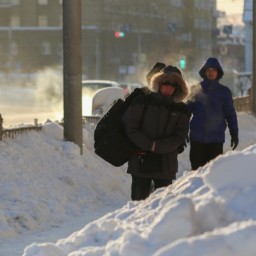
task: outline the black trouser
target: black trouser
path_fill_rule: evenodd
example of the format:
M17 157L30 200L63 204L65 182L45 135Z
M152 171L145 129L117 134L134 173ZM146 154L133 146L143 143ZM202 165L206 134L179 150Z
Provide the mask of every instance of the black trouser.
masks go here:
M223 143L206 143L208 144L196 142L191 141L190 144L190 158L191 166L192 170L195 170L199 168L200 166L204 166L206 163L215 158L219 155L223 154Z
M131 195L131 199L134 200L143 200L149 196L151 192L158 188L162 187L166 187L171 184L172 184L172 180L162 179L156 179L144 178L137 176L132 175ZM153 180L153 184L152 182Z

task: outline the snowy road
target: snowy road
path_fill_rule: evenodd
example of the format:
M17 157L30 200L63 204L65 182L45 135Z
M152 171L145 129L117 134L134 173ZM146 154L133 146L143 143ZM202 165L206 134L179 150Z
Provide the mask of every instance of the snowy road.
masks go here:
M0 256L22 256L25 247L33 243L55 242L60 239L64 238L68 236L74 232L81 229L88 223L99 218L109 212L114 211L113 207L106 206L99 209L92 209L90 214L86 208L84 215L82 213L82 217L78 217L67 222L57 227L53 227L51 230L47 230L39 232L25 233L21 236L16 237L6 240L0 240Z

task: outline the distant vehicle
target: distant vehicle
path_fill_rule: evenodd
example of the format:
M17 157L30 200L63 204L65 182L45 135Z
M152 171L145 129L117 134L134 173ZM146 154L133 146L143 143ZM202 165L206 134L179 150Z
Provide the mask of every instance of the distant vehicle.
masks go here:
M110 87L121 89L119 83L115 81L107 80L83 80L82 83L82 114L83 116L88 115L92 115L92 99L94 96L95 92L101 89L106 88L112 88Z
M135 88L140 88L145 86L143 85L138 83L122 82L120 83L120 87L124 89L126 95L130 94Z
M90 90L94 92L100 89L108 87L120 87L120 84L118 82L109 80L83 80L82 83L82 90L86 89Z

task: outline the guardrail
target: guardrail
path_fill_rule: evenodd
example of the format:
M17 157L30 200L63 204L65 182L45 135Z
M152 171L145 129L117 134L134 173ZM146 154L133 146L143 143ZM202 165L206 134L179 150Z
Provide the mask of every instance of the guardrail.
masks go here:
M3 127L3 119L1 113L0 116L0 140L2 140L4 138L13 138L15 135L28 132L33 130L38 131L42 129L42 126L37 124L37 119L35 119L34 124L34 125L25 126L13 128L8 129L4 128Z
M26 133L32 131L39 131L42 129L42 125L40 123L39 125L36 118L34 121L34 125L30 125L12 128L9 128L7 129L3 127L3 119L0 113L0 141L5 138L14 138L16 135ZM99 121L101 117L99 116L83 116L83 123L88 123L94 125ZM62 125L64 124L60 122L59 124Z
M37 123L37 119L35 119L34 124L35 125L31 125L13 128L8 128L10 129L3 128L3 119L0 113L0 141L4 138L13 138L18 134L26 133L30 131L39 131L42 129L42 125L41 125ZM234 106L237 112L251 112L251 100L252 102L251 95L250 95L242 97L237 97L233 98L234 104ZM83 116L83 123L88 123L94 125L99 121L101 117L99 116ZM64 123L60 123L61 125Z
M248 96L238 97L233 98L234 106L237 112L251 112L252 110L251 101L252 103L252 97L250 93Z
M97 124L101 117L102 116L83 116L83 122L87 123L85 122L87 122L91 124Z

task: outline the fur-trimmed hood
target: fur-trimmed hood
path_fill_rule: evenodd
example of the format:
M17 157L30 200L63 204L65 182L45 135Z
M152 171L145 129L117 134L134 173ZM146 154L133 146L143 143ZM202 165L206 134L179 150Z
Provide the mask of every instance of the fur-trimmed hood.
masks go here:
M182 76L182 75L176 72L169 72L159 71L161 72L155 74L151 79L149 86L149 89L153 92L159 92L159 85L162 84L164 83L162 82L173 82L179 85L179 88L177 89L176 90L172 96L171 96L175 102L180 102L184 100L189 94L189 88Z
M159 72L167 66L165 64L161 62L156 62L158 63L155 63L153 67L150 70L146 76L146 78L149 85L151 79L154 75L155 74L158 72Z

